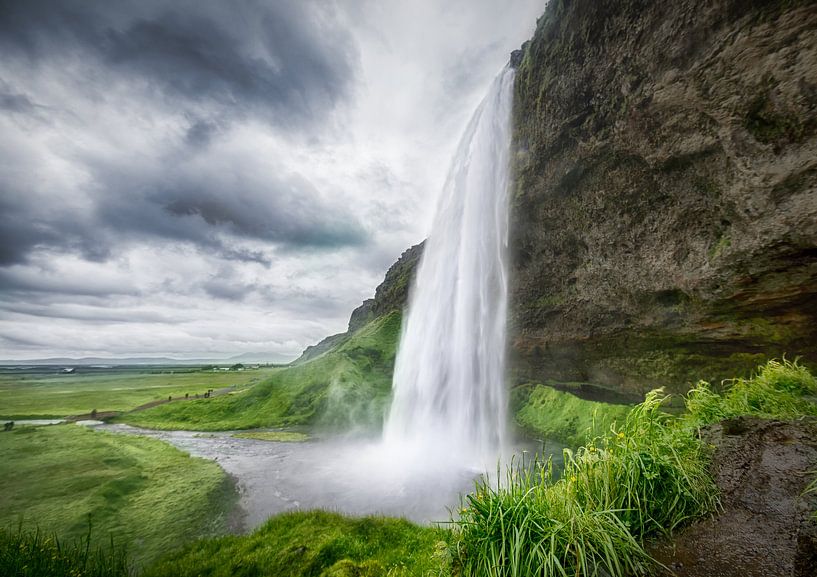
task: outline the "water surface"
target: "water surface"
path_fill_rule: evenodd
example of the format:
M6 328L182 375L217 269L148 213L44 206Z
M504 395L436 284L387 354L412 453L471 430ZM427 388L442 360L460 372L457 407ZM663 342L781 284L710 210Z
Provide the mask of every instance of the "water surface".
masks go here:
M450 520L449 510L459 507L461 494L471 491L481 471L453 466L459 460L430 455L423 467L417 467L417 458L385 449L383 442L345 439L324 439L293 443L263 441L231 437L231 433L201 433L185 431L156 431L115 424L96 427L110 432L145 435L163 440L194 456L210 459L219 463L225 471L236 478L243 508L246 512L245 525L248 530L260 525L271 515L291 510L321 508L353 515L380 514L407 518L418 523L446 522Z

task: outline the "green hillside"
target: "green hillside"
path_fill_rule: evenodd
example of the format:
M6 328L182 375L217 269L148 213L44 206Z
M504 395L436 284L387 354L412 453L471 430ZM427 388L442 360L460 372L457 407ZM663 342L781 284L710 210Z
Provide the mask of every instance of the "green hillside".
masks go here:
M305 362L276 369L269 378L251 387L224 396L165 404L148 410L124 414L118 418L118 422L158 429L220 430L311 425L329 429L356 427L379 427L390 396L392 372L401 323L401 312L393 311L369 322L324 353Z

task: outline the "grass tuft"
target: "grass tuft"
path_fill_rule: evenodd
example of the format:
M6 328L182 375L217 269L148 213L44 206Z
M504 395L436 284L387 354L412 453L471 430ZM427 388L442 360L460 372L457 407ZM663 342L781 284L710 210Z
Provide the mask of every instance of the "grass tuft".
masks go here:
M124 548L116 547L112 538L108 546L92 546L90 523L87 535L71 541L62 541L55 535L46 535L38 529L25 530L21 527L16 531L0 528L0 574L19 577L131 577L134 573Z
M772 360L758 368L754 376L748 379L740 378L724 382L724 393L717 393L708 382L700 381L687 395L685 401L687 410L683 420L694 426L701 426L744 415L751 415L763 418L786 419L793 419L803 415L817 415L817 406L807 397L817 394L817 379L804 367L796 361L791 362L784 359L782 361Z

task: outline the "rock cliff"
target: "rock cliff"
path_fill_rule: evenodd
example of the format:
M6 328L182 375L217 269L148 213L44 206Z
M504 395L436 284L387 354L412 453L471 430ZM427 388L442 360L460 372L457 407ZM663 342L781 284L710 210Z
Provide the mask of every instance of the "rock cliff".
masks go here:
M409 291L414 278L415 270L423 250L424 241L405 250L397 261L389 268L382 283L376 289L374 298L367 299L351 313L347 331L327 337L315 345L307 347L302 354L293 364L304 362L332 349L345 341L348 337L373 320L386 315L394 311L402 312L408 301Z
M636 394L661 384L678 391L695 378L719 379L751 370L763 357L800 354L807 364L817 362L817 33L817 4L808 1L680 0L671 3L642 0L552 0L518 59L515 92L515 187L512 194L511 245L513 256L511 311L514 380L592 383Z

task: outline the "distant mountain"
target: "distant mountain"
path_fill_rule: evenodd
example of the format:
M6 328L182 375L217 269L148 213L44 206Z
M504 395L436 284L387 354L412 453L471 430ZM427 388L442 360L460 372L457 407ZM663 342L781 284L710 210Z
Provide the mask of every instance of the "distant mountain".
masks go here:
M78 358L58 357L34 359L14 359L0 360L0 365L40 365L71 366L106 365L120 366L125 365L196 365L219 364L230 365L238 362L267 363L286 363L292 360L274 354L254 353L245 353L236 356L224 358L192 359L179 359L167 357L132 357L122 358L100 357L86 357Z

